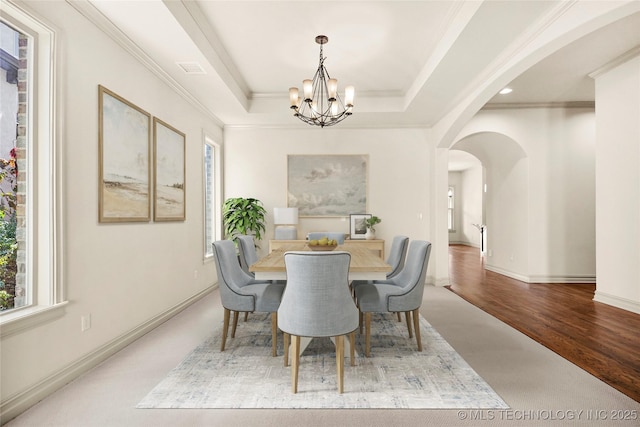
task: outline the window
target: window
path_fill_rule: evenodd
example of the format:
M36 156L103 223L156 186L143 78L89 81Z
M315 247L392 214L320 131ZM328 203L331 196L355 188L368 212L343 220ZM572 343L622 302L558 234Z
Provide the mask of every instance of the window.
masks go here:
M2 67L3 71L1 104L3 119L6 111L15 123L8 128L14 131L13 142L3 128L0 150L5 150L5 144L15 143L14 155L16 170L15 206L13 211L5 209L4 213L15 217L16 261L15 285L12 298L13 309L1 311L2 336L45 320L62 306L61 271L56 261L60 248L56 192L58 185L56 163L54 106L54 46L55 34L47 27L14 4L3 2L0 18L2 25ZM11 69L11 45L15 49L16 39L18 47L17 68L14 79ZM16 96L4 97L12 80L16 81ZM10 43L5 45L4 38L8 34ZM0 151L0 158L6 155Z
M221 204L220 199L220 163L219 146L212 141L209 137L205 136L204 147L204 221L204 257L208 258L213 256L212 248L212 244L218 237L218 219L220 215Z
M455 231L454 211L455 199L455 189L453 186L449 186L448 191L448 231Z
M0 22L0 166L0 310L8 310L25 305L25 290L24 275L18 275L18 270L25 270L24 259L18 260L18 249L25 246L24 237L24 205L22 202L18 210L18 160L25 158L25 147L23 134L25 125L24 121L19 120L19 112L26 108L25 74L28 73L26 55L28 44L28 38L3 22ZM20 138L20 148L16 147ZM19 73L21 78L19 85L18 77ZM19 184L23 187L24 181ZM23 49L19 47L22 43Z

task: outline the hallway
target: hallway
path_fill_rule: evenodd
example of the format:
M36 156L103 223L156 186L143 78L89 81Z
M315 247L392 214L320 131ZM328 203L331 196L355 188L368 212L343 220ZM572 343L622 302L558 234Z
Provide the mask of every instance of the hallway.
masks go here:
M449 250L450 284L449 289L471 303L528 336L640 403L640 342L638 338L640 329L640 315L593 301L595 284L529 284L483 269L483 259L479 254L479 249L462 245L450 245Z

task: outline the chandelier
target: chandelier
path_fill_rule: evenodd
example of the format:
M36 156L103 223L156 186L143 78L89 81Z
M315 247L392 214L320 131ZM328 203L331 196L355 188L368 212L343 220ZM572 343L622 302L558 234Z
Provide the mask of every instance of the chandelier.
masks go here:
M324 66L323 45L328 43L328 36L318 35L315 39L320 46L319 66L312 80L303 80L303 99L300 98L298 87L289 88L290 108L294 110L294 116L306 123L322 127L335 125L352 114L354 95L354 87L348 85L345 89L344 104L337 91L337 79L332 79Z

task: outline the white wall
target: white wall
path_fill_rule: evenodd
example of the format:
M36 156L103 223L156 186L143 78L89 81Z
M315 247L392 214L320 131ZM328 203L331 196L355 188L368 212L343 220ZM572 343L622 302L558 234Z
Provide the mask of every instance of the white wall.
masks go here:
M640 313L640 91L640 56L635 58L596 77L596 88L597 158L596 169L597 209L596 213L597 235L597 263L598 279L595 300Z
M267 240L273 238L273 208L287 206L287 154L369 154L368 201L368 213L378 215L383 221L376 227L376 236L390 242L395 235L404 234L413 239L426 239L436 244L432 228L434 209L431 204L434 183L432 166L434 151L427 131L415 129L319 129L304 127L297 129L254 129L225 127L225 164L240 167L227 167L225 174L225 197L255 197L262 201L267 211ZM301 218L298 227L298 237L303 239L309 231L342 231L349 234L349 218ZM433 250L429 270L431 283L436 275L448 276L448 270L435 272ZM262 243L261 254L265 254L269 244Z
M462 216L460 226L461 232L464 237L464 241L475 247L481 247L481 236L480 232L473 224L483 224L483 167L480 165L462 172L462 191L463 197Z
M522 280L536 282L594 282L595 274L595 119L593 109L533 108L527 109L482 110L472 119L458 136L455 147L470 152L480 159L485 167L488 191L485 195L488 244L487 268Z
M44 390L59 376L81 368L86 358L98 351L105 352L111 346L181 303L211 287L216 282L214 264L203 260L203 206L202 135L204 129L221 142L222 131L211 124L211 120L189 104L108 37L97 29L65 2L32 2L28 5L57 30L58 39L57 80L59 144L61 148L63 225L64 291L69 302L62 317L4 337L1 345L2 371L1 399L3 403L24 397L33 386L35 391ZM98 224L98 87L99 83L185 133L187 142L186 151L186 222L161 223ZM91 329L81 333L80 320L83 315L91 315ZM194 270L199 270L198 278L194 280Z
M463 193L461 189L462 187L462 174L460 171L448 172L448 185L454 188L454 231L449 231L449 243L452 244L458 243L463 244L469 243L461 239L464 237L461 231L461 212L464 201Z
M449 172L449 184L455 186L455 193L456 191L454 212L455 218L455 233L449 233L450 239L450 243L456 243L463 244L479 248L481 247L481 236L479 230L472 224L483 224L483 218L482 212L483 200L482 188L483 182L483 167L480 165L461 171Z

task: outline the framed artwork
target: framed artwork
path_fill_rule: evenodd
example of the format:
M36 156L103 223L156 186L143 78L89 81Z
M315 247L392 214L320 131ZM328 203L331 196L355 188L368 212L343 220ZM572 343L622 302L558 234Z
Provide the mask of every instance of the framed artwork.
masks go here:
M287 170L287 207L298 207L300 217L347 217L352 212L362 212L367 210L367 195L368 155L289 155Z
M185 221L185 134L181 132L154 116L153 120L154 138L154 221Z
M150 189L151 172L150 167L151 115L99 84L99 222L145 222L150 221L151 204Z
M371 218L373 214L350 214L350 239L365 239L365 235L367 230L365 220Z

